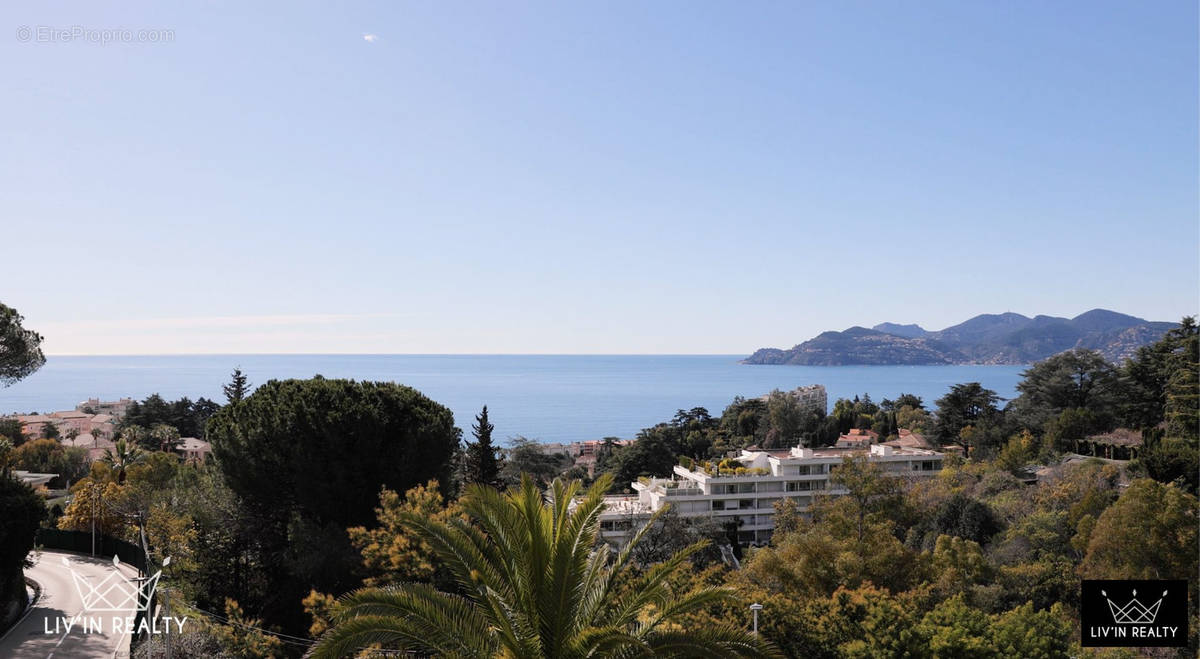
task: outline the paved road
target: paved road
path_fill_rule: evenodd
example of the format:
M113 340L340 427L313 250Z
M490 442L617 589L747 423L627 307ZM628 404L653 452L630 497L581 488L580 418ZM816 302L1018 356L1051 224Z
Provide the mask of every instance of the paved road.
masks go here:
M128 657L130 636L112 629L111 618L134 615L133 607L117 612L108 611L86 613L86 617L99 618L102 624L99 629L89 629L85 634L80 621L67 633L61 621L56 632L55 623L63 618L70 620L84 613L84 605L72 579L71 570L94 585L101 583L115 571L132 578L137 572L128 566L114 567L110 559L93 558L87 555L54 551L43 551L32 568L24 573L42 586L42 596L28 615L0 640L0 657L7 659L101 659ZM70 562L69 567L63 564L64 557Z

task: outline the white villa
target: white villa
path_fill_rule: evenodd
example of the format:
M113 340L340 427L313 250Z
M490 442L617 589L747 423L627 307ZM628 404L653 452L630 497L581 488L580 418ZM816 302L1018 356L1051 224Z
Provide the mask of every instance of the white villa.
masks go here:
M652 513L669 503L674 510L684 517L709 516L738 523L738 539L742 544L761 545L768 541L774 528L774 504L782 498L794 498L801 512L807 512L816 494L840 495L847 492L830 484L830 469L842 463L845 456L864 455L870 463L882 463L888 473L900 477L930 477L942 469L944 454L931 449L887 443L853 448L793 448L789 450L746 449L724 467L674 466L674 477L646 479L632 484L636 495L606 497L606 508L600 518L602 536L607 541L620 547Z

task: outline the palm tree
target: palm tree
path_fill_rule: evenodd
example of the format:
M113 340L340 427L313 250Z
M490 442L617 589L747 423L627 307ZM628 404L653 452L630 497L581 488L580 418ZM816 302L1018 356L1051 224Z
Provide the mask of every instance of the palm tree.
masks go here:
M118 473L118 485L124 485L126 478L126 468L143 460L144 454L142 450L136 446L129 443L122 437L116 441L114 447L110 449L106 449L101 461L109 464Z
M310 655L319 659L350 656L371 645L456 657L497 657L517 659L604 657L775 657L775 649L747 631L727 624L685 631L678 625L680 617L733 596L726 588L702 587L685 593L673 591L668 581L678 570L691 568L689 556L704 545L699 543L636 575L631 573L631 550L657 518L653 518L615 558L606 544L598 543L599 517L611 477L605 475L578 500L579 482L553 481L548 502L528 476L505 494L487 486L470 485L460 503L471 522L457 517L446 524L409 513L402 524L427 543L452 574L461 594L441 592L428 584L412 583L354 591L340 599L332 626L316 643Z
M166 424L157 424L150 429L149 434L150 438L158 442L160 451L167 452L174 450L175 446L179 444L180 438L180 433L178 429L173 426Z

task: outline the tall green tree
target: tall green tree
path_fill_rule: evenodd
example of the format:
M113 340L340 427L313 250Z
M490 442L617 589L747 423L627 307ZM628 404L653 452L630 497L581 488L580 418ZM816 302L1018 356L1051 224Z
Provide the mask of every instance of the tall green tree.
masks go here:
M1114 422L1114 413L1121 398L1117 369L1096 351L1077 349L1060 353L1035 364L1023 373L1023 380L1016 386L1020 394L1012 403L1012 410L1021 424L1031 430L1040 431L1047 422L1069 409L1088 410L1099 425L1094 431L1103 431Z
M888 475L879 463L869 462L866 458L845 456L841 465L834 466L831 471L830 482L847 490L845 499L849 504L857 541L861 543L864 539L867 531L869 519L899 505L902 494L902 488L899 480Z
M1168 422L1168 436L1184 438L1195 444L1200 424L1197 414L1200 410L1200 364L1200 331L1194 317L1184 317L1177 328L1170 330L1156 343L1139 348L1135 355L1124 364L1120 373L1122 385L1121 423L1128 427L1148 430L1168 419L1168 408L1175 423Z
M237 404L224 406L207 424L214 455L226 482L255 519L264 562L263 573L270 584L269 602L241 602L270 622L296 634L307 627L299 602L312 588L331 593L345 591L358 582L359 556L351 544L346 528L375 524L374 509L381 488L402 492L431 479L448 482L460 436L450 410L409 387L391 383L316 378L305 380L270 380Z
M242 401L249 395L251 386L247 377L238 366L235 368L230 377L230 382L222 386L223 392L226 397L229 404L235 404Z
M475 483L483 485L494 485L498 483L501 465L497 450L492 441L493 424L489 422L488 409L484 404L480 413L475 418L475 422L472 427L472 434L476 441L465 443L463 477L465 483Z
M642 534L614 559L605 543L597 544L603 496L612 481L603 476L580 498L579 482L554 481L548 502L531 478L523 478L520 487L506 493L472 484L460 502L470 520L433 521L422 515L406 515L403 523L432 547L457 581L457 593L446 593L416 582L388 588L359 590L343 598L336 609L333 627L321 637L311 654L318 659L345 657L368 645L453 657L560 658L610 656L713 657L774 656L774 649L745 630L725 624L686 630L674 623L683 616L732 597L725 588L705 587L677 593L668 584L673 575L690 567L689 558L699 545L678 553L640 575L632 574L630 557ZM619 588L623 580L631 580L630 588Z
M1164 414L1167 425L1167 436L1185 439L1195 448L1200 442L1200 331L1193 317L1185 317L1181 323L1180 327L1169 332L1166 339L1174 345L1166 360L1166 377Z
M767 414L770 425L764 447L775 448L797 445L806 415L797 397L788 392L784 392L777 389L770 392L767 402Z
M962 432L964 428L978 424L996 415L998 411L996 406L1000 399L996 392L985 388L978 382L952 385L950 392L936 401L936 412L934 428L934 434L942 444L956 443L970 449L968 438L963 437Z
M143 461L146 457L142 450L136 445L123 438L117 440L112 448L106 448L103 456L100 461L111 466L117 475L117 483L123 486L125 482L128 468Z
M25 597L25 586L22 576L29 552L33 549L36 532L45 514L43 498L28 486L13 477L5 466L0 465L0 611L7 612L9 604Z
M37 371L45 362L45 357L41 349L42 337L36 332L25 329L22 325L24 318L14 309L0 302L0 385L7 387Z

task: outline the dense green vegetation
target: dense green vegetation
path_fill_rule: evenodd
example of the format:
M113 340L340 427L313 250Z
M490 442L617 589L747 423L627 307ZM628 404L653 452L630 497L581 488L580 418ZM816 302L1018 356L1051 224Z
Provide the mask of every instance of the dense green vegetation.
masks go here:
M35 534L46 512L42 498L28 486L12 477L10 470L12 447L8 440L0 438L0 630L6 624L11 602L24 602L25 588L22 572L34 543Z
M975 382L956 385L930 406L909 393L875 403L868 395L835 401L829 414L808 410L782 391L757 399L735 399L718 417L697 406L643 431L627 446L606 437L591 469L519 437L499 458L486 408L476 417L465 449L448 410L406 386L323 379L271 381L252 392L239 370L227 388L228 402L205 422L216 458L207 465L185 465L168 449L179 435L170 415L196 407L147 399L110 454L83 469L78 454L45 439L6 449L6 461L75 473L72 502L54 524L87 531L94 519L102 533L141 543L143 534L153 562L172 557L164 578L201 624L176 645L176 656L297 656L317 646L330 657L377 645L459 650L475 656L567 656L620 645L653 656L694 656L697 643L718 656L774 652L793 657L1131 656L1124 652L1090 653L1078 647L1079 578L1187 578L1192 587L1192 655L1196 651L1197 601L1197 327L1189 318L1180 327L1117 367L1085 351L1065 353L1029 367L1015 400L1005 402ZM679 462L714 460L743 447L825 446L852 428L871 428L884 439L907 429L965 451L936 477L910 482L887 476L871 463L849 459L832 476L850 495L817 499L806 516L789 500L778 507L775 536L766 548L738 548L737 529L664 511L624 556L614 557L595 537L597 498L643 476L664 476ZM1080 439L1122 427L1141 431L1146 441L1136 460L1122 463L1072 455ZM1 497L6 535L27 537L44 512L25 487ZM759 602L763 647L746 641L751 602ZM579 497L572 479L593 484ZM137 656L151 656L157 646L147 643Z
M607 545L598 544L599 517L609 482L603 478L580 497L577 484L554 480L546 501L540 488L528 477L505 495L490 487L471 486L458 502L466 516L439 521L414 512L404 513L400 520L404 530L425 542L453 576L455 589L445 593L423 583L402 583L386 588L366 588L342 597L331 609L332 627L322 635L311 656L328 659L350 656L373 644L443 656L482 657L541 657L652 656L669 657L774 655L770 646L743 629L724 621L686 630L677 624L683 617L732 598L729 588L703 584L684 590L676 589L672 579L687 571L689 555L700 547L680 550L648 570L635 574L629 549L611 557Z
M374 522L373 508L382 487L403 492L432 478L448 484L460 434L449 410L410 388L393 384L315 378L308 380L269 381L239 402L226 406L209 421L208 432L223 480L256 522L257 538L268 558L260 570L268 570L277 603L262 612L271 620L284 620L287 612L299 614L299 600L312 587L341 593L356 585L357 561L345 529Z
M122 434L129 433L145 439L139 443L152 441L147 430L163 426L171 426L179 437L193 437L204 438L207 421L220 409L221 405L211 400L202 397L192 402L187 396L174 401L167 401L158 394L152 394L143 400L133 402L121 420L119 430Z
M36 458L29 455L38 449L15 455L14 449L26 440L19 423L0 426L0 634L10 622L10 612L20 613L19 605L25 601L25 588L22 572L34 543L35 533L46 512L43 499L28 486L13 477L12 471L28 462L36 462ZM23 317L15 310L0 302L0 386L6 387L33 373L44 364L45 358L40 347L42 336L22 326Z

